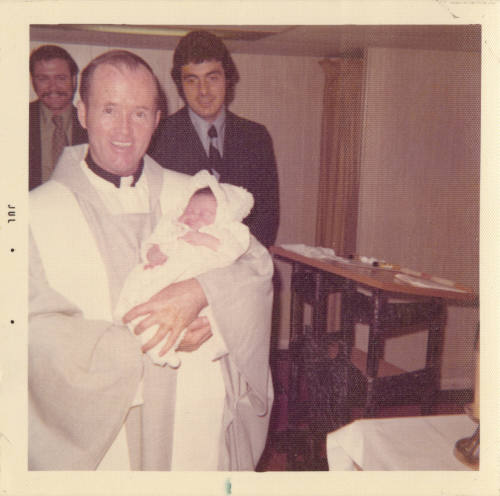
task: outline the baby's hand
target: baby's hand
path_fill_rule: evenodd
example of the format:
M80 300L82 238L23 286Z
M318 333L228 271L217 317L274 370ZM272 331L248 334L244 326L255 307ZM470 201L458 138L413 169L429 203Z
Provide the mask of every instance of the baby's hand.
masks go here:
M213 250L213 251L217 251L220 244L219 239L209 234L191 230L179 238L193 245L198 246L205 246Z
M168 258L160 249L158 244L153 244L146 254L147 259L149 263L144 266L145 271L146 270L165 263Z

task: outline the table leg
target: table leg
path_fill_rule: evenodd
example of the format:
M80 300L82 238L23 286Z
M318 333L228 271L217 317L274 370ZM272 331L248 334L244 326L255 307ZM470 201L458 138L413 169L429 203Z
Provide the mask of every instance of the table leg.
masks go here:
M372 294L372 308L371 321L369 324L369 337L366 369L367 383L367 388L365 404L365 417L373 416L376 410L376 400L374 388L374 383L378 373L379 361L383 350L384 342L383 338L382 317L384 311L384 307L387 302L387 297L383 295L379 290L374 290Z
M431 415L439 387L441 358L444 337L443 320L444 313L446 308L444 302L436 298L433 302L438 308L435 316L429 325L426 358L426 369L430 370L432 375L431 386L423 393L422 410L422 415Z
M344 425L350 422L351 419L349 391L350 376L350 368L349 366L351 358L352 348L354 344L355 322L355 314L353 302L353 298L356 291L356 286L352 280L344 280L341 296L341 339L339 345L338 355L340 360L340 367L339 374L341 375L339 382L340 387L336 401L336 409L338 413L339 420L339 424Z
M289 360L288 403L287 407L288 413L288 429L296 428L299 391L299 370L301 362L300 351L300 344L303 333L304 299L300 291L295 287L298 268L297 264L293 264L291 295L290 320L289 353Z
M288 399L288 430L290 442L287 459L288 470L296 470L300 465L302 469L316 470L321 465L320 448L325 440L325 433L317 429L318 417L325 413L319 406L323 406L327 398L320 396L325 393L322 387L311 386L320 384L322 380L317 380L318 371L316 367L327 354L323 342L327 327L328 289L322 273L318 271L303 270L300 266L294 266L292 274L292 286L290 323L291 327L289 348L290 364ZM304 303L310 304L312 308L311 325L307 327L304 323ZM302 379L308 380L308 402L300 402L301 387ZM305 430L304 436L300 436L299 427L301 422L307 422L308 426ZM304 462L299 464L297 459L299 454L303 456ZM303 445L301 450L298 445Z
M323 286L324 286L321 272L315 272L314 277L315 282L314 289L314 299L312 303L312 329L313 335L312 335L314 343L320 348L323 344L322 339L325 337L327 328L328 300L328 293Z
M352 303L353 297L356 292L356 286L353 281L346 279L343 285L343 289L341 295L341 340L339 346L339 352L345 359L350 360L352 348L354 346L355 324L355 320L354 309Z
M327 285L323 272L316 272L314 275L314 298L312 302L312 346L315 356L306 361L306 366L313 367L308 373L317 375L321 373L315 365L328 358L328 354L325 343L325 338L327 330L328 302L329 291ZM328 394L323 387L319 387L318 390L309 390L309 409L308 416L310 419L315 418L315 428L311 435L311 459L312 465L310 469L317 470L322 466L321 449L326 441L326 433L324 429L324 424L320 427L318 423L317 407L320 411L321 423L326 422L326 418L327 412L321 410L320 405L324 408L325 403L327 403ZM315 380L312 384L319 384L322 380Z
M292 266L291 301L290 308L290 318L289 353L289 370L287 394L287 435L288 439L287 446L287 468L295 471L297 454L296 449L298 442L297 434L298 428L300 406L299 401L300 375L301 359L301 342L303 334L304 300L303 294L298 289L298 277L300 270L300 266L295 263Z

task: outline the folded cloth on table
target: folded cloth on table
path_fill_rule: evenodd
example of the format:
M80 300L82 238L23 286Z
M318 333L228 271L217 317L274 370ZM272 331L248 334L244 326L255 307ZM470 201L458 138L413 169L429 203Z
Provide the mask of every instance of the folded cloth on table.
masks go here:
M281 247L287 250L292 251L307 257L312 258L326 258L336 260L343 259L335 255L334 249L325 247L318 247L310 246L303 244L282 244Z

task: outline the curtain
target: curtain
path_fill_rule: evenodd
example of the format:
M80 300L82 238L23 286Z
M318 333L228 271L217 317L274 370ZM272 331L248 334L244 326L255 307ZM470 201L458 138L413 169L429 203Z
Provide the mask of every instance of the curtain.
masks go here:
M318 193L318 205L316 231L316 245L334 248L335 253L343 257L356 252L356 236L358 209L358 198L360 167L361 129L362 112L361 107L363 68L363 59L326 59L319 62L325 73L324 97L321 137L320 166L320 175Z

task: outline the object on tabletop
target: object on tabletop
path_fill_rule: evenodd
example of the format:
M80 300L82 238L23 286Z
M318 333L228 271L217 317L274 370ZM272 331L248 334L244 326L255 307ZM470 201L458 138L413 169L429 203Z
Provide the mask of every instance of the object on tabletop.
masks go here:
M396 264L390 263L385 260L358 254L351 254L346 257L337 256L332 248L314 246L310 246L302 244L283 244L277 247L305 257L320 260L343 263L343 264L382 270L394 273L394 282L404 285L409 285L415 287L438 289L460 293L471 293L470 289L455 282L448 279L412 269ZM271 252L276 253L275 247L272 247Z
M478 424L477 429L471 437L459 439L456 443L454 449L454 454L459 461L475 470L479 470L480 442L480 428Z
M475 382L474 397L473 403L465 405L464 409L466 414L475 422L479 425L473 435L469 437L460 439L456 443L453 452L457 459L466 465L476 470L479 470L480 450L480 428L479 424L480 410L480 392L479 355L479 351L477 348L475 353L476 357Z

